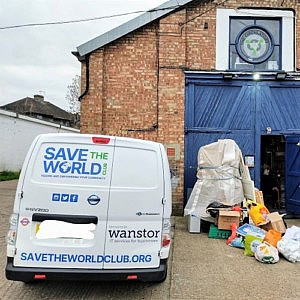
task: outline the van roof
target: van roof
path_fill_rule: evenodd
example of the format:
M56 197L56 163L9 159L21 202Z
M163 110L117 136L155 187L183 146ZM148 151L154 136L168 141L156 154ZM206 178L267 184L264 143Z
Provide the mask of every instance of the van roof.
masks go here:
M44 134L38 135L39 139L46 140L49 138L54 139L57 137L61 138L62 137L66 138L67 139L74 139L74 140L82 138L88 138L99 137L113 139L115 138L120 141L126 141L131 143L140 144L146 144L150 145L159 144L159 143L152 141L139 139L127 137L111 136L103 135L91 134L87 134L67 133L46 133L48 134Z

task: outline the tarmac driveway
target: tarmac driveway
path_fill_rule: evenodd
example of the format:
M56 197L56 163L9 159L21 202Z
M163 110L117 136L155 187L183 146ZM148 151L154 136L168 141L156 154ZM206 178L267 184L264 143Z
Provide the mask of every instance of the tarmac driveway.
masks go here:
M300 299L300 264L292 264L281 258L278 264L272 265L265 265L258 262L253 258L244 256L242 250L227 246L224 240L208 239L207 234L189 234L186 229L186 220L181 217L175 217L175 230L172 254L169 261L169 274L167 280L161 284L146 284L135 282L37 282L33 284L26 284L6 280L4 272L6 260L6 253L5 238L8 226L8 219L12 209L17 181L0 182L0 255L2 272L0 272L0 299L111 299L251 299ZM293 220L288 223L300 226L300 220Z

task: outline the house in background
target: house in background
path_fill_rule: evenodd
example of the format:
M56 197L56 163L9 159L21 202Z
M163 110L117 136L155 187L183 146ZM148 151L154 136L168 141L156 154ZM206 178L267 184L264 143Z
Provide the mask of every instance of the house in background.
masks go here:
M75 119L73 115L50 103L44 100L44 97L39 95L35 95L34 98L27 97L23 99L10 103L0 107L0 122L1 126L0 135L1 144L0 151L0 171L19 171L21 168L29 147L37 135L49 133L79 133L79 129L71 127L75 124L79 124L79 118Z
M300 213L300 75L298 71L300 67L300 1L264 0L259 1L247 0L169 0L163 4L79 46L74 54L82 64L81 133L98 133L113 135L129 136L157 141L166 146L172 173L173 201L173 213L181 213L197 178L197 154L199 147L223 139L232 139L236 141L249 163L251 176L259 189L263 178L262 166L269 165L279 182L280 190L288 211Z
M40 95L34 95L34 98L28 97L7 104L0 107L1 109L36 118L41 120L58 124L63 126L79 128L79 114L72 114L51 103L52 102L45 101L44 96Z

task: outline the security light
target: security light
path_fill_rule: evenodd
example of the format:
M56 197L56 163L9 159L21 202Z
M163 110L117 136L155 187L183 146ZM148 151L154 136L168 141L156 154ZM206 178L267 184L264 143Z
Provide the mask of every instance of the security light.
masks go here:
M253 76L254 81L255 80L259 80L260 78L260 74L258 73L254 73Z

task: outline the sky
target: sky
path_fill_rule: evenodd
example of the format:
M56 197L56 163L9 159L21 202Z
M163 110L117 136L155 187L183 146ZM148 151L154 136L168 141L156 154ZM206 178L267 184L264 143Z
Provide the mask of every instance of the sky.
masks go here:
M75 75L80 75L80 64L70 51L76 51L76 47L105 32L137 16L139 14L72 24L29 27L12 29L0 30L0 106L26 97L31 97L35 94L43 94L46 100L67 110L68 104L65 98L67 93L67 87L71 82ZM89 18L150 9L167 1L165 0L21 0L0 0L0 27L30 23L61 21Z

